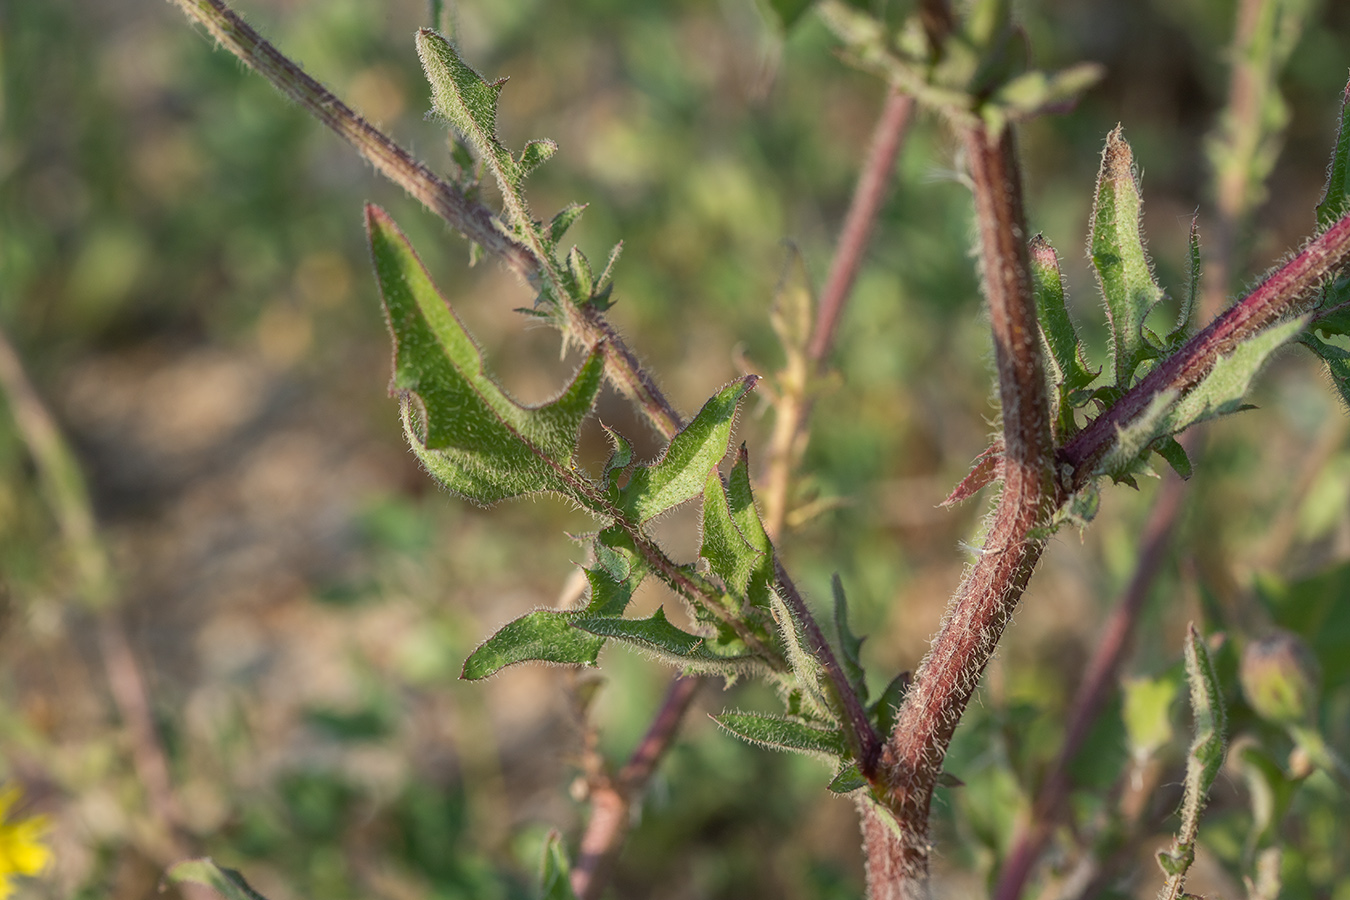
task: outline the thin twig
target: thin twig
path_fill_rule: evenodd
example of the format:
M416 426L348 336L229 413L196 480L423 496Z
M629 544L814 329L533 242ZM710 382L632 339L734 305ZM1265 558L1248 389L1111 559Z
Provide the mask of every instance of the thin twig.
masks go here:
M658 713L641 741L617 777L591 786L591 814L579 846L577 858L571 874L571 886L579 900L595 900L608 882L609 875L629 829L633 804L642 796L658 763L672 743L681 722L704 679L678 677L672 681Z
M893 87L888 92L882 112L874 128L866 159L860 172L821 294L812 335L808 347L808 356L819 366L824 366L832 349L837 326L850 295L876 223L876 219L891 183L897 157L912 120L914 99Z
M914 99L893 87L888 93L871 138L818 303L814 325L806 345L806 360L795 359L797 369L780 376L780 395L774 405L775 423L768 450L766 472L761 492L766 530L774 541L780 537L787 517L792 476L805 449L805 434L815 401L812 383L826 372L836 333L893 176L896 160L912 119Z
M897 819L900 837L879 847L868 846L869 883L877 900L928 896L928 815L933 792L951 736L1024 590L1045 545L1036 530L1046 524L1056 497L1050 473L1052 449L1050 408L1030 276L1020 178L1011 129L992 137L983 126L970 126L963 135L974 187L983 274L993 330L1006 449L1004 489L992 519L983 550L959 587L940 630L917 673L883 753L884 800Z
M380 172L470 240L480 245L532 286L538 284L540 264L526 247L509 237L489 208L467 197L458 187L441 179L400 146L362 118L267 41L220 0L171 0L195 21L204 26L219 43L351 145ZM669 439L681 429L683 420L611 325L589 306L567 317L576 332L572 337L588 347L604 345L607 377L626 395L635 401L658 431Z
M168 761L156 730L148 688L115 607L116 595L113 573L78 462L56 422L29 379L15 348L0 328L0 388L9 403L11 413L37 467L64 544L76 569L78 597L96 617L102 659L113 703L131 738L133 768L145 791L150 814L163 831L151 849L165 864L188 854L181 833L181 811L174 794Z

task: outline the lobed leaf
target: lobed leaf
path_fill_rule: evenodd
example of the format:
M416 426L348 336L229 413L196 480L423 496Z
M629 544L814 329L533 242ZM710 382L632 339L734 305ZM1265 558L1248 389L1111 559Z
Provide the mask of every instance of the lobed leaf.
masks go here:
M849 755L842 730L821 728L780 716L754 713L725 712L712 717L719 725L746 741L774 749L791 751L834 760L841 760Z
M497 103L505 78L489 83L463 60L448 39L432 30L423 28L417 32L416 45L424 71L432 89L432 99L435 110L449 122L490 166L499 180L510 186L512 194L518 189L525 172L509 150L500 143L496 134Z
M524 662L548 662L557 664L594 666L605 642L604 638L573 627L571 623L581 615L576 611L537 610L526 614L504 626L470 654L463 666L461 677L466 680L479 680L490 676L508 666Z
M703 490L709 473L726 454L731 431L741 399L753 388L758 376L748 375L726 387L708 401L691 422L673 438L660 459L651 465L637 467L619 495L620 508L635 522L642 523L700 494Z
M367 206L367 227L377 277L394 346L394 371L390 390L416 399L420 416L407 404L404 409L404 429L414 450L430 471L449 488L483 504L533 492L555 491L582 501L571 467L581 424L593 406L604 373L601 349L593 350L570 384L555 400L535 408L517 404L485 373L482 353L437 289L406 238L382 209Z
M605 641L604 637L576 627L579 620L621 616L649 570L633 545L631 536L618 524L604 530L595 538L594 548L599 565L585 571L591 594L584 610L535 610L507 624L476 649L465 661L461 677L467 680L477 680L491 676L505 667L524 662L547 662L559 664L594 666Z
M1110 343L1115 386L1122 389L1130 387L1139 364L1157 356L1157 350L1145 340L1144 323L1149 311L1162 299L1163 293L1155 282L1140 228L1141 197L1130 148L1118 126L1108 135L1099 175L1089 245L1089 250L1102 292L1111 329Z

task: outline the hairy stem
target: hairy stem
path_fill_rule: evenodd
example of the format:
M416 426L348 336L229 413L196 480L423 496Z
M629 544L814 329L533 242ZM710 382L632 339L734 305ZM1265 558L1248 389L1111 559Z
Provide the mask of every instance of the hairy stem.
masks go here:
M983 276L990 309L1006 448L1004 488L979 557L956 592L942 626L917 673L883 753L882 783L886 803L898 821L899 838L868 846L869 884L877 885L885 872L900 872L901 882L882 897L926 898L929 849L927 824L932 795L951 736L1028 582L1046 541L1039 534L1057 500L1051 477L1052 446L1050 408L1030 276L1021 186L1012 133L1006 129L995 136L978 124L962 133L973 180Z
M1029 820L1020 829L1002 866L994 900L1017 900L1064 809L1070 792L1069 767L1115 687L1141 613L1167 553L1174 527L1183 505L1184 483L1175 473L1168 472L1144 528L1140 555L1130 581L1108 619L1071 705L1064 742L1033 803Z
M490 209L466 196L458 187L441 179L399 145L361 117L267 41L220 0L171 0L195 21L202 25L219 43L351 145L380 172L470 240L478 244L532 286L538 287L542 265L531 250L508 236ZM590 348L604 342L607 378L641 408L657 431L669 439L682 427L682 419L610 324L594 310L570 308L566 311L569 337Z
M1095 465L1115 443L1118 429L1126 427L1148 408L1153 399L1163 391L1174 390L1183 395L1196 386L1220 358L1232 352L1239 344L1279 320L1298 312L1306 298L1323 280L1350 262L1350 215L1346 216L1310 243L1237 304L1227 310L1170 357L1161 363L1108 410L1095 419L1058 453L1062 468L1068 466L1061 486L1069 494L1083 487L1094 475Z

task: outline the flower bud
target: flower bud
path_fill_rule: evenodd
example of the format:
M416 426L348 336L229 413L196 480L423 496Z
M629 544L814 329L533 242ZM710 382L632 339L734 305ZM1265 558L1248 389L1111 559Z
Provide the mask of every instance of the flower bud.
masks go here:
M1246 645L1241 659L1240 680L1248 704L1263 718L1275 724L1286 726L1312 723L1315 718L1319 700L1321 674L1319 665L1310 648L1294 633L1278 631Z

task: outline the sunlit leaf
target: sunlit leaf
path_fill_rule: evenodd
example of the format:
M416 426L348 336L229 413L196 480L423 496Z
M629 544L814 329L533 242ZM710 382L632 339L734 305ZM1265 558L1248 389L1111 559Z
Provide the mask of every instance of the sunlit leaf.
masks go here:
M431 472L448 487L483 504L531 492L554 491L581 499L575 488L581 476L570 468L580 427L592 407L602 379L603 361L598 350L590 355L569 386L555 400L534 408L515 403L485 372L481 352L436 288L408 241L383 211L371 206L367 208L367 225L377 276L394 345L395 359L391 389L416 399L405 407L404 427L415 452Z
M637 467L620 494L620 506L636 522L644 522L700 494L711 470L726 454L731 431L740 401L756 382L756 376L748 375L729 385L709 400L691 422L674 437L659 460L651 465Z
M717 723L746 741L779 750L787 750L835 760L847 757L847 745L842 731L835 729L826 729L774 715L751 713L726 712L713 717Z
M1144 322L1149 312L1162 298L1162 291L1155 282L1140 228L1141 197L1130 148L1118 127L1108 135L1099 174L1089 247L1111 325L1111 347L1114 384L1120 388L1129 388L1140 363L1157 355L1156 348L1149 346L1144 337Z

